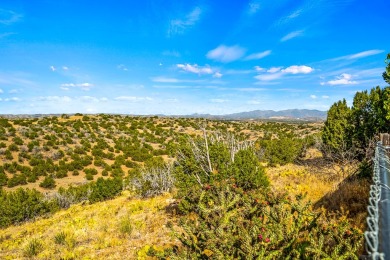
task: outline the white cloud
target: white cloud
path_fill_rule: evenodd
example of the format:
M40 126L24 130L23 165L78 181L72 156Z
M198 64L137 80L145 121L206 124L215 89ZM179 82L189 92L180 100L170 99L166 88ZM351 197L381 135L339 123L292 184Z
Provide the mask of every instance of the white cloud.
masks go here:
M272 67L266 71L269 73L274 73L278 72L283 68L281 67Z
M259 11L261 6L260 5L259 1L258 0L254 0L250 2L249 3L248 14L251 15L255 14Z
M62 87L59 88L65 91L68 91L70 89L67 87L60 86Z
M179 101L179 100L175 98L170 98L172 99L167 99L164 101L171 103L178 103Z
M13 97L9 98L5 98L4 101L9 102L17 102L22 101L20 98L16 97Z
M70 68L66 66L62 66L62 69L66 71L70 70L68 69Z
M257 100L251 100L246 102L248 103L246 104L255 105L261 104L261 102Z
M225 73L227 75L240 75L253 73L253 70L242 70L232 69L228 69L230 70L226 70Z
M323 95L322 98L325 99L329 99L329 96L325 95Z
M203 67L199 66L196 64L193 65L189 64L177 64L177 67L182 70L188 72L199 74L212 74L213 72L213 70L208 66Z
M6 25L10 25L19 21L20 21L23 16L22 14L19 14L10 10L0 9L0 24Z
M79 98L79 100L87 102L99 102L99 99L95 97L89 96L83 96Z
M53 66L48 67L50 68L50 70L54 72L55 70L56 72L56 68Z
M349 60L362 58L379 54L384 52L384 50L381 50L375 49L373 50L369 50L353 54L339 57L331 59L329 60L333 61L344 60Z
M5 92L1 89L0 90L0 94L3 93Z
M73 99L67 96L42 96L37 98L37 101L54 102L71 102L72 100Z
M302 66L294 65L283 69L283 67L272 67L266 70L266 69L258 67L259 68L254 67L260 74L254 77L257 79L261 81L270 81L281 78L283 75L290 74L306 74L310 73L315 70L314 69L308 66L300 65Z
M310 98L313 99L317 99L317 96L315 95L310 95Z
M287 41L302 35L304 31L302 30L297 30L299 31L294 31L288 34L283 37L282 37L280 41L283 42Z
M237 60L241 58L245 55L246 50L243 48L237 45L233 46L229 46L221 45L216 48L212 50L211 50L207 53L206 57L213 60L225 63L231 62Z
M179 80L175 78L161 77L154 77L150 79L154 82L165 83L176 83L180 82Z
M321 85L349 85L356 84L359 82L351 80L352 79L352 75L345 73L344 73L337 77L336 78L338 79L328 81L326 82L321 82Z
M117 66L117 69L125 71L128 71L128 69L125 65L121 64Z
M219 72L215 72L213 76L215 78L220 78L224 75Z
M255 66L254 68L256 72L263 72L265 69L258 66Z
M121 101L136 102L147 101L151 101L154 99L149 97L144 97L128 96L121 96L114 98L114 100Z
M248 92L256 92L268 90L265 88L235 88L233 89L237 91ZM227 89L227 90L231 90L229 89L231 88Z
M194 88L194 87L183 85L154 85L151 87L158 89L181 89Z
M278 72L280 73L264 74L263 74L255 76L255 78L261 81L269 81L281 78L283 75L283 73Z
M311 73L314 69L308 66L303 66L305 65L300 66L294 65L286 68L281 71L285 73L297 74L302 73L302 74L306 74Z
M81 83L77 84L71 83L64 83L66 84L61 84L61 89L65 90L69 90L69 87L78 87L82 89L82 90L89 91L93 85L94 84L88 83Z
M270 55L271 54L271 50L266 50L266 51L258 53L254 53L249 55L246 57L245 56L245 60L252 60L261 59L265 57Z
M210 99L210 102L215 103L223 103L228 102L228 100L222 99Z
M196 7L183 19L175 19L170 21L170 26L168 32L169 36L177 34L181 34L185 32L188 28L190 28L196 24L200 19L200 17L203 11L200 7Z
M108 100L108 98L104 97L99 99L101 100L99 101L103 102L107 102Z

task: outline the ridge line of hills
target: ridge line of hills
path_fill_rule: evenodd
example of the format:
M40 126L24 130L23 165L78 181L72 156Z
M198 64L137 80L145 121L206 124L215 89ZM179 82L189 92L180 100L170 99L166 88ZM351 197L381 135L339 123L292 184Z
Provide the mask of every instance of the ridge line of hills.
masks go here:
M327 115L327 111L314 110L308 109L288 109L279 111L271 110L256 110L244 112L235 113L220 115L204 114L200 114L196 113L188 115L167 115L161 114L141 115L127 114L133 116L157 116L172 117L195 118L217 119L228 120L254 120L259 119L282 120L291 120L314 121L321 121L325 120ZM1 117L12 118L37 118L47 116L61 116L61 114L0 114Z

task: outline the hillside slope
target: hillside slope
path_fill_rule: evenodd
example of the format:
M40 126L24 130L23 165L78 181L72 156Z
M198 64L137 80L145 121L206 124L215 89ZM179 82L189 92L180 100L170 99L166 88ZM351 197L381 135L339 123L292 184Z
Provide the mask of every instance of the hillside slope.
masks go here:
M35 256L40 259L144 259L149 246L165 247L174 243L174 239L170 235L170 231L167 227L167 222L175 220L165 212L165 208L171 199L171 195L160 196L155 198L144 200L130 198L129 193L125 192L122 196L112 200L90 205L75 205L66 210L61 211L46 219L39 219L34 222L26 223L19 226L13 226L0 231L0 259L22 259L33 254L35 249L39 253Z

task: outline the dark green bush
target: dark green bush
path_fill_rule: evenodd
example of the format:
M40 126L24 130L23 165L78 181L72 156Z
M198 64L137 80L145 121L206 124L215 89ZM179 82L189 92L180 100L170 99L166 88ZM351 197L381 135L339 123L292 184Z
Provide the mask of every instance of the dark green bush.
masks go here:
M19 188L15 191L9 192L2 191L0 188L0 227L5 227L14 224L29 220L41 215L56 211L58 209L58 205L53 201L45 200L43 195L39 192L33 189L34 190Z
M47 189L53 189L57 186L56 185L54 178L50 176L46 176L43 181L38 185L41 187Z
M122 179L120 178L104 179L101 177L96 180L96 181L92 186L92 192L89 197L90 202L92 203L109 199L111 199L118 195L122 191L123 187Z

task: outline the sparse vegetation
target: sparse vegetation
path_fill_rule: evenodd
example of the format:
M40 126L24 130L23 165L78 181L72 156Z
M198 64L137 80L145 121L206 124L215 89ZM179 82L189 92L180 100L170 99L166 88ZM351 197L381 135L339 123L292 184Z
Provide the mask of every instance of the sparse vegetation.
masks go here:
M359 223L352 221L353 215L342 211L343 205L337 206L331 195L319 202L329 192L346 177L336 172L338 161L330 162L320 155L316 157L309 155L312 150L318 152L318 138L322 125L318 123L242 122L212 120L104 115L81 115L27 119L4 119L0 126L5 135L0 144L0 159L3 163L0 167L0 206L7 214L1 215L0 258L4 249L15 258L26 256L29 250L29 257L78 258L94 254L100 257L114 254L111 248L118 248L133 258L150 255L160 258L171 257L209 258L228 257L290 257L294 258L351 257L360 250L362 239L361 229L364 215L358 206ZM40 232L39 242L42 247L27 249L36 232ZM32 224L22 222L35 220L35 228L25 237L21 230ZM323 186L321 191L309 185L320 182ZM18 232L14 232L12 224L22 224ZM313 168L311 160L322 161ZM129 245L137 250L128 254ZM52 223L67 223L50 228ZM38 219L41 215L52 216L47 219ZM294 167L303 169L295 172Z

